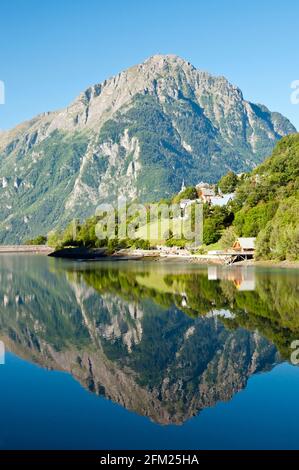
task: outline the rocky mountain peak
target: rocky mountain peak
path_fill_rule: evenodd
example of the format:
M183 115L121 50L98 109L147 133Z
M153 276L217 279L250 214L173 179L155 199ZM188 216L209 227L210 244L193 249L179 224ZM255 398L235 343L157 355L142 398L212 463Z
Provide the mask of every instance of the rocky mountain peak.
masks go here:
M177 99L181 98L194 99L199 102L201 97L207 95L221 95L222 100L233 106L237 100L243 100L243 95L239 88L231 84L223 76L217 77L197 69L189 62L175 55L154 55L139 65L134 66L103 82L90 87L83 92L79 96L67 110L67 117L63 110L54 121L54 126L62 127L67 126L97 128L102 124L103 120L111 116L123 106L128 104L137 94L157 96L161 102L168 97Z
M154 55L143 62L85 90L65 109L43 114L8 131L0 133L0 180L7 182L0 189L0 199L2 210L0 217L0 241L22 241L26 237L45 232L57 226L63 226L74 217L85 217L91 214L100 202L115 199L120 195L141 200L154 200L170 196L178 191L183 178L189 186L202 180L214 182L229 170L239 172L248 171L270 154L276 142L282 137L297 131L287 119L278 113L273 113L264 106L248 102L243 97L241 90L223 77L217 77L196 68L187 61L175 55Z

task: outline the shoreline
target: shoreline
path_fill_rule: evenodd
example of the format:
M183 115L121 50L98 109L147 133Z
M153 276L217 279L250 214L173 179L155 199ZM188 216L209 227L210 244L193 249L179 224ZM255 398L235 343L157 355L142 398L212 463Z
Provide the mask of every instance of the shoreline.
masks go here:
M43 254L48 255L53 252L54 252L54 248L50 247L46 245L0 245L0 254L15 254L22 253Z
M248 267L255 267L295 269L299 269L299 261L289 261L259 260L249 260L236 262L229 266L225 264L224 260L216 256L210 255L199 255L167 253L162 253L158 250L136 250L124 249L109 255L106 249L68 248L57 250L45 245L0 245L0 254L42 254L56 258L83 262L92 261L138 261L145 260L159 262L176 262L190 264L212 265L227 267L233 266Z
M233 265L238 266L242 266L263 267L283 268L288 269L299 269L299 261L291 261L283 260L285 261L264 260L251 260L247 262L238 262Z
M234 267L267 267L274 268L295 269L299 269L299 261L293 261L295 262L287 261L272 261L262 260L256 261L252 260L236 262L230 265L225 264L224 262L218 259L209 258L204 258L200 256L183 257L171 255L169 256L164 256L159 258L158 261L162 262L173 261L185 262L187 264L198 264L210 266L220 266L229 268Z

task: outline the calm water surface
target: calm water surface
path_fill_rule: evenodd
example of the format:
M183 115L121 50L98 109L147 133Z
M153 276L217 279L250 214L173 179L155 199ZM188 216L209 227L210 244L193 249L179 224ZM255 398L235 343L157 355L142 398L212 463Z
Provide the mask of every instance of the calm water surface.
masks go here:
M188 265L153 262L71 263L40 256L0 255L0 338L5 346L5 364L0 366L0 449L182 449L299 448L299 367L291 364L291 342L299 338L299 271L293 270L241 268L211 268Z

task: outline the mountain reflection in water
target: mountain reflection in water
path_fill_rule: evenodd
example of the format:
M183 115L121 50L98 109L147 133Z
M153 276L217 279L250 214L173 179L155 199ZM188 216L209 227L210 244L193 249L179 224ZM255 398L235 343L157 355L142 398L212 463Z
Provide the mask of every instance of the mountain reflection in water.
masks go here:
M274 270L235 267L229 268L189 266L155 262L70 263L38 256L2 256L0 268L0 338L9 350L21 357L47 368L67 371L86 388L156 422L164 424L181 424L204 409L222 401L230 400L235 393L245 388L248 378L253 374L269 370L278 362L290 359L292 341L299 338L299 278L296 271Z

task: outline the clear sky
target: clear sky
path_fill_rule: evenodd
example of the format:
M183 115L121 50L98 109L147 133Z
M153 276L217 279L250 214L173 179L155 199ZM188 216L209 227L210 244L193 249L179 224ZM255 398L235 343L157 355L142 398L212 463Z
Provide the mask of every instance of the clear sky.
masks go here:
M43 111L53 110L66 106L83 90L92 84L97 83L157 53L173 53L187 59L197 67L218 75L223 75L241 88L246 99L265 104L272 110L283 112L299 129L299 105L290 104L291 82L299 79L299 56L298 52L299 36L299 2L295 0L252 0L248 2L233 0L0 0L0 80L5 82L6 92L6 105L0 105L0 129L8 128Z

